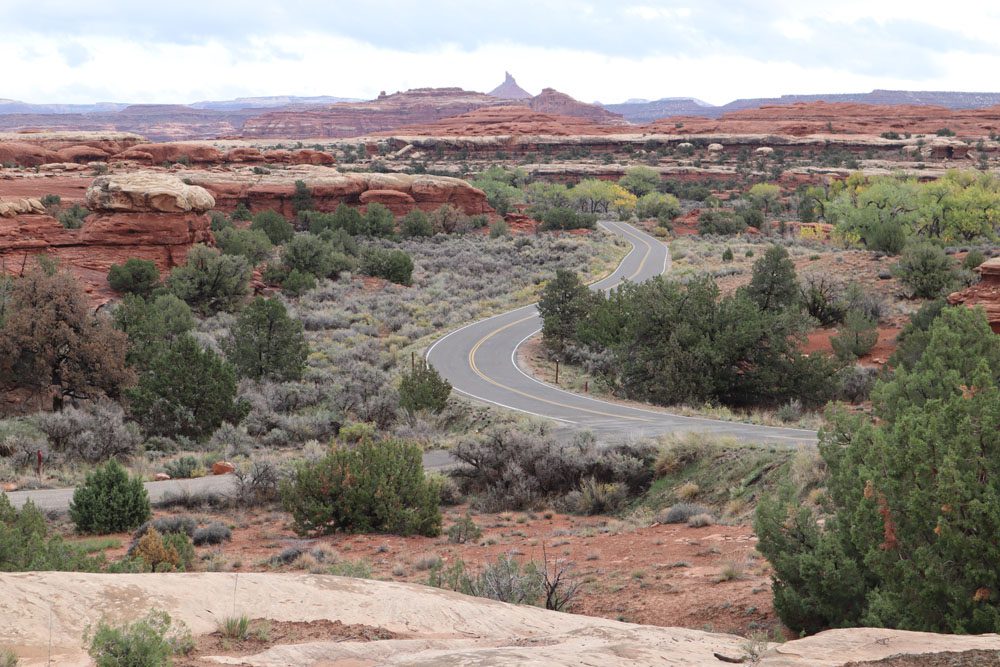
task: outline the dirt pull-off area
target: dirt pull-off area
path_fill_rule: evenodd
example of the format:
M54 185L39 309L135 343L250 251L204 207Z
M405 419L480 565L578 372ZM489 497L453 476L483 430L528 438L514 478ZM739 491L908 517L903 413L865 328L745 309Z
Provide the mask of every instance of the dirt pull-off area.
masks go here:
M870 661L903 654L1000 650L1000 636L949 636L878 629L838 630L783 644L750 643L740 637L679 628L650 627L502 603L415 585L314 575L198 573L114 575L48 572L7 574L0 581L0 645L16 651L23 665L55 664L69 666L91 664L80 642L85 628L103 617L114 623L128 622L155 608L186 624L205 648L218 647L219 653L194 654L186 664L271 666L478 665L676 665L717 667L728 662L757 659L756 664L769 667L835 666L854 661ZM221 620L232 615L243 613L271 624L254 653L234 656L243 647L231 642L228 651L217 634Z

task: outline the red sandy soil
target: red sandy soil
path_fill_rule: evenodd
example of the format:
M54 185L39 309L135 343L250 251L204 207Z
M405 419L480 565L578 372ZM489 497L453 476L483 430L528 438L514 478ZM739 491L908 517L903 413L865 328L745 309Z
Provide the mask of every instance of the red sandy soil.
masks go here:
M637 525L604 516L584 517L546 512L535 513L473 514L472 518L484 533L475 543L450 544L446 536L448 527L465 514L465 506L446 510L443 536L435 538L380 535L336 535L302 540L293 533L289 515L277 511L239 512L214 517L197 511L191 513L206 520L220 520L234 526L232 541L217 547L198 547L199 561L217 554L226 568L238 571L310 570L322 573L333 560L366 561L375 578L426 584L430 562L439 557L446 567L460 557L473 571L507 553L521 560L543 561L543 542L550 564L560 559L573 564L575 573L585 582L572 612L645 624L677 626L743 634L779 626L771 605L768 564L755 553L756 538L748 525L698 527L654 524L650 518ZM330 553L324 564L307 555L297 564L275 567L267 561L292 545L307 551L321 549ZM107 552L108 559L120 558L131 538L121 534L122 546ZM728 568L735 577L724 581L723 570Z

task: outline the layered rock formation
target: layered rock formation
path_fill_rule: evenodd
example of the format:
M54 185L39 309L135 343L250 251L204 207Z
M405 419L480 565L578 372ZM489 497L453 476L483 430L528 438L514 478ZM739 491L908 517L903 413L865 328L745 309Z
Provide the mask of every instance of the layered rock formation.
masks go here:
M331 165L337 161L328 153L311 149L285 150L279 149L263 151L252 147L241 147L224 152L206 143L166 142L168 143L145 143L136 145L109 158L115 161L133 161L149 165L158 165L164 163L191 163L203 165L214 165L226 163L253 163Z
M93 161L103 161L115 154L128 149L145 140L141 136L129 133L49 132L23 132L21 133L0 133L0 165L11 165L29 167L55 163L85 163Z
M80 229L66 229L54 218L46 214L37 200L0 203L0 211L16 209L13 215L0 217L0 268L9 273L20 273L38 255L49 256L76 275L86 290L97 303L111 297L106 275L112 264L120 264L131 258L152 260L163 273L182 263L194 243L213 243L206 212L214 206L214 200L208 192L199 187L187 185L174 176L156 173L138 173L96 179L87 192L87 205L91 212Z
M961 136L984 137L1000 131L1000 106L977 109L962 109L956 110L935 106L887 106L847 103L812 102L777 106L770 106L727 113L716 119L690 116L681 116L661 119L644 127L647 131L692 134L775 134L797 136L820 134L838 135L843 134L877 135L888 132L934 135L938 131L946 128Z
M501 99L510 100L519 100L530 99L532 95L519 86L509 72L505 72L505 81L487 94Z
M386 135L399 136L413 135L422 136L535 136L539 135L558 136L603 135L622 130L620 126L601 125L583 118L551 113L538 112L526 107L513 105L483 108L427 124L402 127Z
M421 88L379 97L369 102L338 104L321 110L285 111L267 113L247 120L243 127L243 136L250 138L280 137L287 138L355 137L391 131L404 126L431 123L482 108L520 104L539 112L560 114L587 119L595 123L625 124L624 119L597 106L583 103L552 89L546 89L538 96L522 100L503 99L490 95L453 88Z
M341 203L361 207L376 201L389 206L398 217L416 208L429 212L445 204L453 205L469 215L493 213L484 193L460 179L439 176L386 173L342 173L328 167L304 166L263 175L240 172L209 173L196 171L184 172L182 177L212 193L219 210L231 211L241 202L253 211L273 209L288 217L294 217L293 202L296 181L302 180L310 190L315 211L333 212Z
M952 305L961 304L971 307L982 307L985 311L991 327L995 333L1000 334L1000 256L986 261L975 270L981 277L980 282L959 292L951 294L947 299Z

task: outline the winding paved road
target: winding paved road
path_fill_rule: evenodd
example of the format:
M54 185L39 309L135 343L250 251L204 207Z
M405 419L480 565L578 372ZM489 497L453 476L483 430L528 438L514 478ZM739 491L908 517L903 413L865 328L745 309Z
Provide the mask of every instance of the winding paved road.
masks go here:
M605 439L637 437L679 432L707 432L732 437L744 442L785 444L791 446L816 442L816 432L800 429L762 426L703 418L679 416L655 409L618 404L567 391L534 378L520 368L517 362L517 349L542 328L536 306L532 304L473 323L450 333L435 342L427 351L427 359L452 385L455 391L474 400L554 420L571 427L586 429ZM628 240L634 247L611 275L591 285L591 289L607 290L626 280L641 282L666 272L670 263L668 248L664 243L626 223L605 221L602 226Z

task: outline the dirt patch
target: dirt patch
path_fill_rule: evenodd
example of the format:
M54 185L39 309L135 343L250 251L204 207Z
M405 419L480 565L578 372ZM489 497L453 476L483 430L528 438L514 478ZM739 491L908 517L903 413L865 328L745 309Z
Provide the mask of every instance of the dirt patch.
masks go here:
M195 651L186 658L178 661L178 665L200 665L199 657L213 655L239 656L256 654L274 646L323 641L347 641L362 642L406 638L384 628L360 624L345 624L339 621L319 620L304 622L276 621L258 618L250 620L246 636L242 638L227 637L220 631L197 637Z

